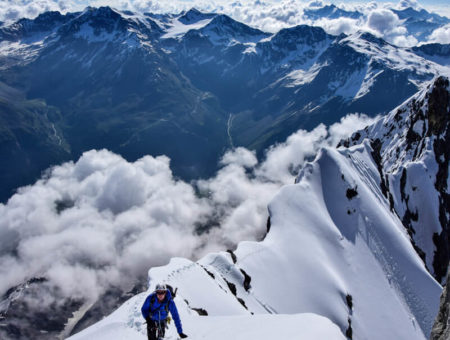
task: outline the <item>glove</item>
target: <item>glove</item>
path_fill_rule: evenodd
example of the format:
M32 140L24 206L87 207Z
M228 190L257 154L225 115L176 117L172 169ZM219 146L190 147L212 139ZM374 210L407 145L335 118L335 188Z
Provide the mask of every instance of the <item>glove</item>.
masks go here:
M179 333L180 338L187 338L188 336L187 335L183 333Z
M150 324L151 320L150 317L146 317L148 318L145 318L147 324Z

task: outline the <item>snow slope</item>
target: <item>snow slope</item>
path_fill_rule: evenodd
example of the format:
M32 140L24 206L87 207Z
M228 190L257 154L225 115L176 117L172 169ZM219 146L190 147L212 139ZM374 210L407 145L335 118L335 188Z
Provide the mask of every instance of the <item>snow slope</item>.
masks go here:
M149 269L149 291L134 297L108 318L72 337L71 339L112 338L144 338L145 332L140 308L146 296L158 282L168 283L179 289L176 300L186 332L192 339L271 339L275 337L283 339L409 339L428 339L438 309L441 287L427 270L424 263L413 246L410 235L382 189L383 183L375 156L373 144L368 136L351 146L321 149L315 160L304 166L294 184L283 187L269 205L270 229L262 242L241 242L236 250L208 255L196 262L175 257L167 266ZM418 188L425 190L429 183L425 180ZM376 124L364 131L379 131ZM173 338L175 329L171 326L168 338ZM404 158L398 156L395 161L400 165ZM400 143L406 136L397 136Z

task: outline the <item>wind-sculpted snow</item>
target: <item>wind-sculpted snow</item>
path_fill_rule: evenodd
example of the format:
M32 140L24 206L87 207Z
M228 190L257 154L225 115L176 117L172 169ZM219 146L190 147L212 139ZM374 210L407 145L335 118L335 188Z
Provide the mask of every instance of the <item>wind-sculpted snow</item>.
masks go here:
M149 269L149 294L158 282L168 283L178 288L176 302L179 307L186 332L194 339L203 337L223 339L218 331L226 327L225 335L241 336L240 322L246 322L246 334L258 334L259 339L271 339L270 331L260 333L252 327L254 321L265 320L258 330L265 330L278 320L283 339L294 339L306 332L313 338L396 339L425 339L429 337L434 317L437 312L441 287L428 272L410 242L409 236L397 215L390 211L389 202L379 188L379 172L373 159L369 141L347 149L324 148L313 162L304 165L296 183L284 186L270 203L271 230L262 242L241 242L234 252L212 253L195 262L183 259L173 259L167 266ZM73 337L73 339L88 339L94 335L99 339L108 336L113 328L119 334L130 334L130 338L142 336L145 331L139 309L147 294L141 294L130 300L117 311L105 320ZM325 331L330 332L325 338L316 334L319 324L327 319ZM357 194L350 199L345 196L350 188ZM196 310L206 311L207 316L198 316ZM295 326L288 321L293 319L299 323ZM297 326L310 319L302 328ZM212 326L220 322L218 330Z

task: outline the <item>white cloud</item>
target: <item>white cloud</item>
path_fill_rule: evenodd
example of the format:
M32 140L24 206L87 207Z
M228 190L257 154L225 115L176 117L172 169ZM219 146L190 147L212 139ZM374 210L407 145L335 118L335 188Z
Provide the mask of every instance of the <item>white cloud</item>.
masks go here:
M58 287L62 283L55 279L64 272L74 280L77 273L84 273L87 279L80 283L80 290L70 291L70 287L62 287L64 292L77 295L84 290L92 293L94 287L104 288L109 285L120 284L126 273L144 272L149 266L163 264L169 257L177 255L192 257L193 250L200 244L194 233L195 223L201 223L204 215L210 211L204 199L197 198L192 187L185 183L174 180L170 171L168 158L146 156L132 164L106 150L86 152L77 163L67 163L52 170L48 178L38 181L35 185L23 188L4 206L0 206L0 212L3 218L0 222L0 238L11 240L14 244L3 244L0 253L15 251L16 257L0 256L0 270L2 278L0 292L30 277L45 275ZM91 268L100 268L93 272ZM15 264L12 268L11 261Z
M384 9L375 9L369 12L367 19L367 31L371 32L381 37L392 44L402 47L410 47L418 44L418 40L413 36L408 34L407 28L403 25L404 20L400 20L398 16L389 9L382 8Z
M266 231L267 204L283 184L292 183L300 167L324 145L336 145L337 141L371 121L368 117L354 114L344 118L328 130L322 124L310 132L299 130L284 142L269 148L264 161L259 164L254 153L241 147L228 151L221 160L222 167L214 177L191 184L175 179L170 169L170 160L164 156L156 157L146 156L132 163L106 150L85 152L77 162L69 162L55 167L33 185L21 188L5 205L0 204L0 290L0 296L9 288L35 276L48 278L48 287L55 287L64 297L94 299L109 287L129 285L135 278L145 276L149 267L165 264L172 256L196 258L208 252L234 247L239 241L260 239ZM52 302L48 296L45 301Z
M414 46L418 44L418 40L414 37L410 35L407 36L403 35L395 35L391 37L390 41L395 45L402 47L410 47Z
M428 42L432 43L449 44L450 44L450 24L449 24L445 26L437 29L432 32L428 39Z
M354 132L374 123L378 118L371 118L364 114L353 113L341 118L341 120L337 123L335 123L329 127L329 137L327 141L330 146L336 146L339 142L341 140L348 137Z
M399 25L400 21L397 15L391 11L386 9L373 10L369 15L367 23L370 28L382 33L390 32Z
M348 35L357 32L360 28L359 26L361 21L359 20L348 18L339 18L337 19L323 20L318 20L313 23L323 28L328 33L334 35L339 35L343 33Z
M271 147L267 153L267 157L265 161L257 172L260 177L277 181L281 183L288 183L297 173L300 167L308 157L312 157L323 142L327 135L327 129L322 123L319 126L310 132L300 130L289 137L286 142Z
M255 152L252 152L242 147L239 147L234 150L227 152L222 158L220 162L221 166L222 165L236 164L241 166L250 168L255 166L258 163Z

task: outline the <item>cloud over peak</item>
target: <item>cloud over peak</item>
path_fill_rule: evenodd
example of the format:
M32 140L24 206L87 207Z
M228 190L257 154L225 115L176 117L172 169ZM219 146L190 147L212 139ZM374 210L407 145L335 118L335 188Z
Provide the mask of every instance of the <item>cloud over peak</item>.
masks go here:
M276 32L283 28L304 24L323 27L328 33L335 34L345 33L350 34L362 29L376 32L388 42L408 47L418 44L418 39L414 32L408 32L404 20L400 20L392 10L397 9L413 8L417 10L422 9L416 0L403 0L398 2L388 3L371 2L366 4L356 3L341 3L334 7L329 7L321 15L320 11L331 4L326 1L318 1L304 2L293 0L239 1L231 2L223 0L198 0L192 1L176 0L168 2L141 0L119 0L107 1L103 0L85 1L68 1L46 0L33 1L29 0L7 0L0 3L0 21L11 22L23 17L32 18L45 11L54 10L65 12L81 11L88 5L96 7L101 6L111 6L121 10L127 10L138 13L150 12L157 13L179 13L194 7L205 12L211 12L224 13L241 22L268 32ZM447 42L446 37L438 32L431 37L435 41ZM446 12L441 10L440 14L450 16L450 9ZM305 10L314 13L314 18L306 14ZM341 14L337 14L338 9L342 10ZM421 42L428 41L421 38Z

